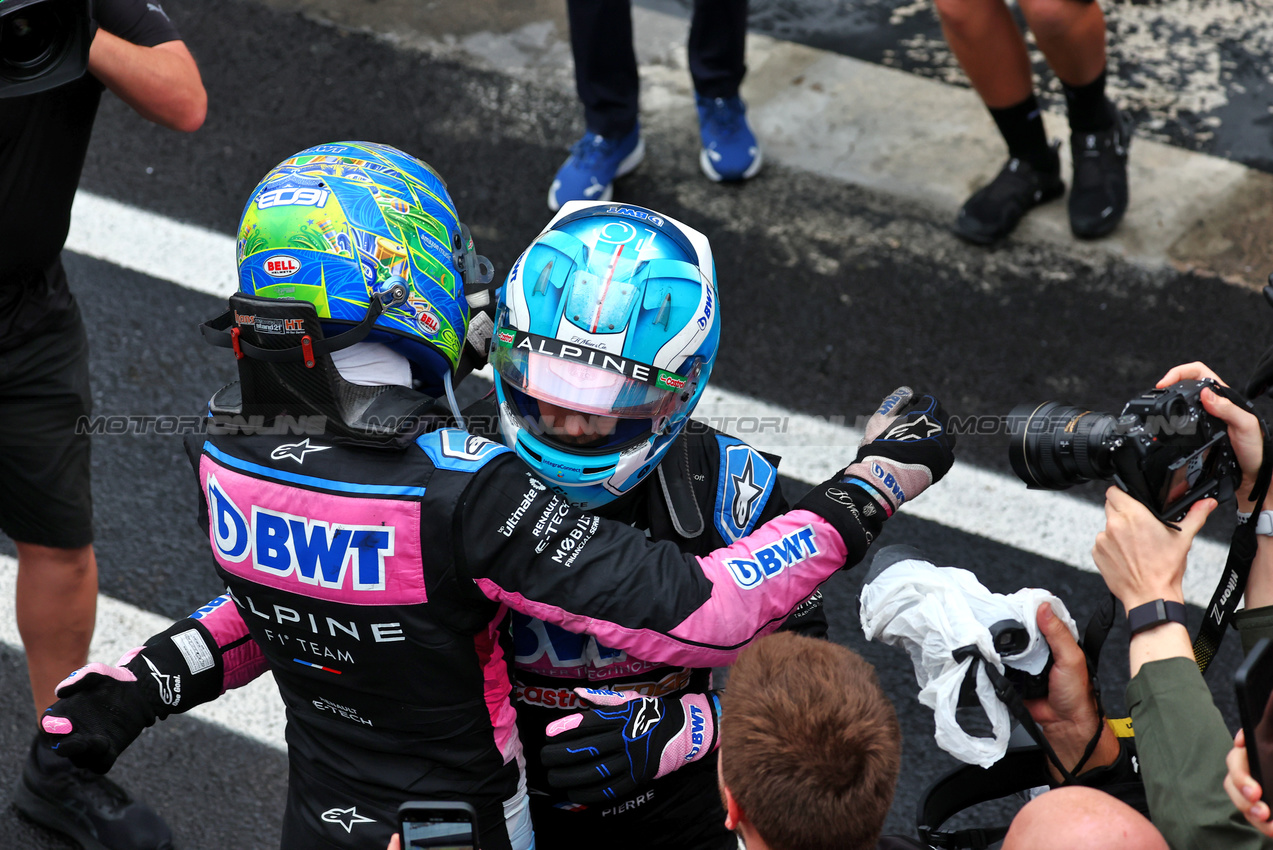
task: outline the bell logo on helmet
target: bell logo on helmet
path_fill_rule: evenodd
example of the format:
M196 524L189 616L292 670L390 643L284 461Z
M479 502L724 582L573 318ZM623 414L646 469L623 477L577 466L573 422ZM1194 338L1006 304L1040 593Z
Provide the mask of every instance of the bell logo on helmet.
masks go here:
M295 274L300 270L302 265L299 260L289 255L274 255L264 261L263 266L266 273L276 278L288 277Z

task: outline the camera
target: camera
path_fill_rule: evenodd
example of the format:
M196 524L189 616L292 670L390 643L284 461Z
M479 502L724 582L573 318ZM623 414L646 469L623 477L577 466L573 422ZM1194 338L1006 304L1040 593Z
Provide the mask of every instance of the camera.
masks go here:
M1158 519L1169 524L1182 518L1194 502L1207 497L1230 498L1241 474L1223 422L1207 413L1199 400L1203 388L1218 386L1211 380L1184 380L1163 389L1151 389L1128 402L1118 416L1052 402L1017 406L1009 415L1009 458L1015 474L1032 489L1062 490L1093 479L1110 480L1150 509Z
M1041 672L1034 675L1019 667L1013 666L1013 660L1029 649L1031 644L1030 634L1025 625L1015 620L1001 620L991 625L989 629L993 643L1004 664L1004 676L1023 699L1035 699L1047 697L1048 691L1048 679L1054 660L1049 648L1045 641L1043 647L1047 653L1047 661Z
M91 0L0 0L0 98L24 96L57 87L76 80L86 72L92 36Z

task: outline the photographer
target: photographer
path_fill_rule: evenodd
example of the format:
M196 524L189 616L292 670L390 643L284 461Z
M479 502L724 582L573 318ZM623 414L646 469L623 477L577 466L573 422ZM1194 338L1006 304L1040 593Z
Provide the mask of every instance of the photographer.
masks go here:
M93 548L89 436L75 433L77 420L91 411L86 331L59 256L68 232L71 208L102 92L107 87L147 120L188 133L203 124L206 96L196 64L160 5L139 0L97 0L92 9L96 20L86 73L77 80L41 92L0 99L0 374L0 528L17 543L18 561L16 607L37 715L53 702L56 682L85 663L94 623L98 584ZM24 814L89 846L119 849L169 847L168 829L155 813L110 782L32 748L14 802ZM38 37L30 28L50 21L38 3L4 16L9 37Z
M1234 811L1224 793L1224 756L1229 747L1228 732L1197 666L1184 622L1164 621L1134 633L1129 648L1131 680L1127 691L1151 818L1173 848L1253 848L1267 846L1263 838ZM1143 505L1117 488L1108 489L1106 505L1107 528L1097 536L1092 557L1111 591L1128 610L1159 599L1183 605L1182 579L1191 542L1217 503L1210 498L1196 503L1175 531L1156 519ZM1206 412L1224 421L1243 475L1236 492L1239 511L1247 514L1256 507L1249 498L1263 459L1263 437L1256 417L1207 389L1200 396ZM1273 567L1268 538L1262 534L1247 590L1247 609L1235 618L1245 645L1268 632L1268 609L1254 610L1273 602ZM1183 379L1219 378L1202 363L1192 363L1172 369L1157 385L1161 388Z

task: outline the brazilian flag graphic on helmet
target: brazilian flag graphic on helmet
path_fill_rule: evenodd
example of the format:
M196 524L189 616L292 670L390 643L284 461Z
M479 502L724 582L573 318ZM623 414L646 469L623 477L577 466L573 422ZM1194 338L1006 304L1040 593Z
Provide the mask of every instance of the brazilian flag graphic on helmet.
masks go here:
M341 142L314 146L288 158L268 172L249 197L241 217L236 245L240 291L263 297L294 298L313 303L327 333L336 333L366 318L371 297L400 283L406 287L407 301L385 309L367 340L386 343L409 359L426 392L439 393L443 375L457 368L470 315L464 285L476 265L472 242L439 175L429 165L389 146L364 142Z

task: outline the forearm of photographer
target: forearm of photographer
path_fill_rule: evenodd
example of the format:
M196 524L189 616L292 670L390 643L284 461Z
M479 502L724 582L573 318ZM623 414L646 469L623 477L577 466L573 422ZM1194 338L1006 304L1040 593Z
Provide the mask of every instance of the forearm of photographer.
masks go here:
M1253 414L1209 390L1204 390L1200 398L1207 412L1225 422L1231 443L1242 471L1242 480L1236 489L1237 511L1251 515L1256 507L1250 496L1263 460L1263 436L1259 422ZM1245 608L1236 615L1234 622L1241 634L1245 652L1261 637L1273 637L1273 537L1262 535L1258 539L1257 552L1245 590ZM1161 388L1184 379L1210 379L1226 384L1217 374L1204 364L1197 362L1174 367L1156 385Z
M1025 701L1025 705L1060 761L1071 773L1078 766L1093 738L1099 735L1099 739L1089 758L1080 766L1079 775L1114 763L1120 755L1120 745L1113 731L1100 715L1087 669L1086 657L1067 627L1053 612L1049 603L1043 603L1036 612L1037 623L1051 650L1053 662L1048 681L1048 694L1046 698ZM1060 784L1064 778L1056 765L1049 762L1049 771L1054 784Z
M1131 677L1126 698L1133 720L1140 767L1152 820L1174 850L1262 847L1262 837L1235 811L1224 790L1225 758L1231 744L1226 726L1197 667L1186 626L1169 621L1137 633L1131 639L1129 652ZM1159 599L1184 603L1182 584L1188 550L1217 502L1209 498L1194 505L1175 531L1157 520L1144 506L1115 487L1106 493L1106 529L1097 536L1092 556L1110 590L1128 610Z

